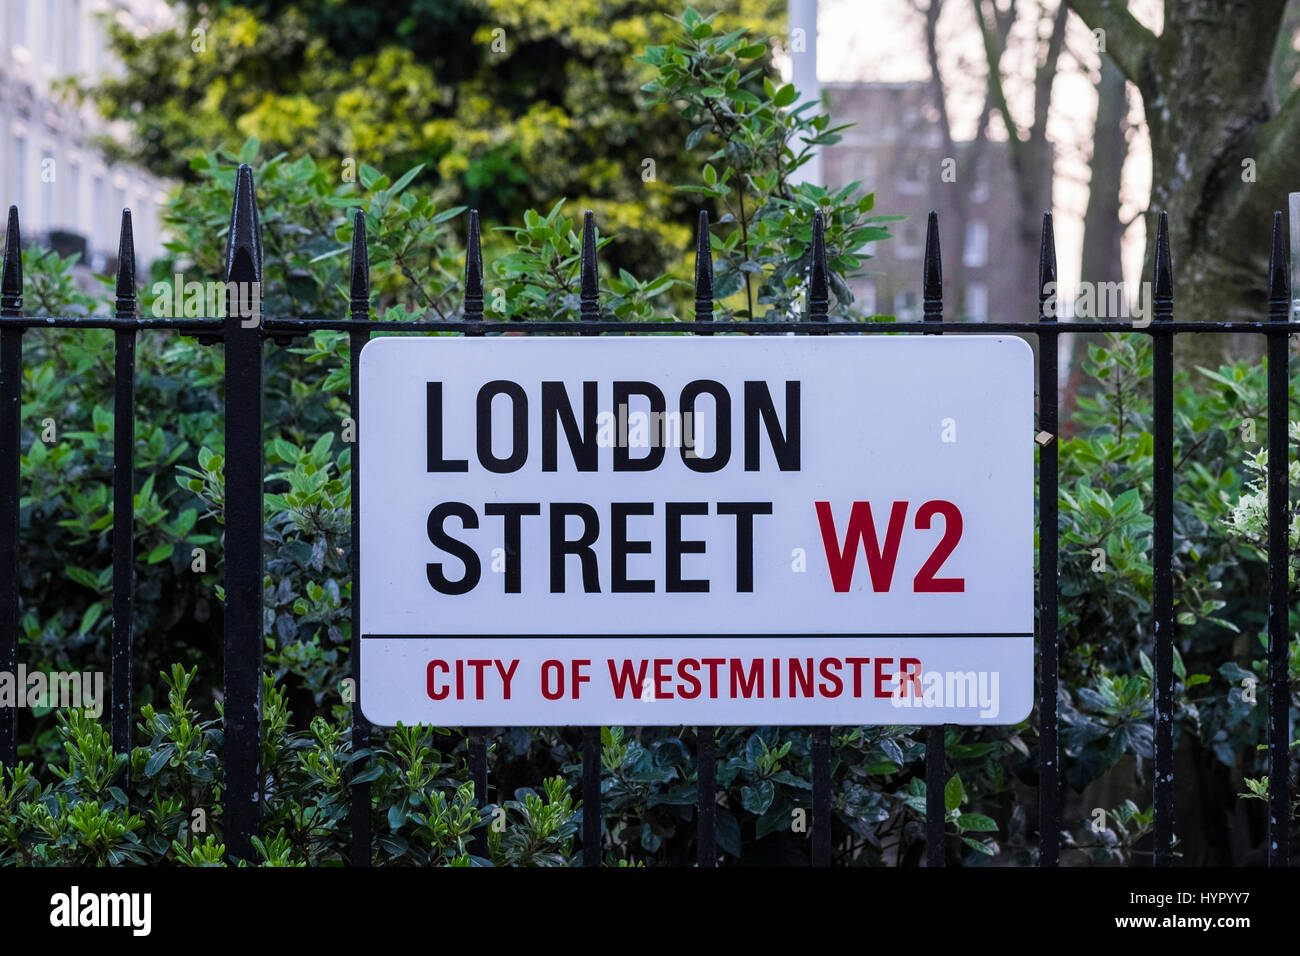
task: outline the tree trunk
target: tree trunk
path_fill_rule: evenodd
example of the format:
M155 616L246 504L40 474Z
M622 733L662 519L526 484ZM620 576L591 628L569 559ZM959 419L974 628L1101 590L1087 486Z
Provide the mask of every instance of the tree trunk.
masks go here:
M1124 125L1127 112L1127 81L1108 55L1102 54L1100 74L1097 85L1098 105L1094 126L1089 193L1085 214L1080 281L1093 283L1122 281L1121 242L1123 231L1120 221L1120 187L1122 170L1128 151ZM1079 364L1090 342L1100 343L1102 336L1098 334L1071 334L1062 337L1061 368L1066 371L1062 419L1068 421L1073 413L1076 385L1080 373Z
M1090 28L1104 30L1108 52L1141 92L1152 145L1152 196L1147 218L1148 236L1153 238L1158 211L1168 212L1174 271L1175 319L1189 321L1262 320L1265 315L1269 221L1272 209L1285 209L1287 190L1300 182L1300 97L1293 93L1278 112L1273 110L1270 72L1286 0L1165 0L1163 30L1157 38L1120 5L1106 0L1067 0ZM1178 343L1180 362L1201 362L1261 353L1262 345L1254 336L1238 341L1207 335Z

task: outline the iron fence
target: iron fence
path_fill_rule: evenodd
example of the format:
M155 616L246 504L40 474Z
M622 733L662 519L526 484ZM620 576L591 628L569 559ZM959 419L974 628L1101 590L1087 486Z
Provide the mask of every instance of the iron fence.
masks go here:
M1040 866L1059 863L1062 811L1058 726L1058 453L1057 344L1059 335L1080 331L1147 335L1153 339L1153 437L1154 863L1169 867L1174 857L1173 703L1175 626L1173 580L1174 419L1173 346L1176 334L1256 333L1267 338L1268 452L1268 859L1271 866L1289 866L1288 501L1288 335L1300 329L1290 318L1289 274L1280 213L1273 214L1266 320L1255 322L1175 322L1168 223L1161 213L1155 245L1152 322L1059 322L1046 302L1057 277L1051 213L1044 214L1038 273L1038 320L972 324L944 322L938 215L929 213L923 268L923 319L885 324L829 321L829 288L824 230L820 214L814 219L806 321L715 321L709 223L701 211L696 246L694 315L691 322L619 322L600 319L594 222L590 211L585 215L581 248L580 322L495 323L484 319L483 268L477 212L469 213L463 320L398 322L372 320L364 214L356 212L351 246L349 316L338 319L261 318L250 323L230 289L262 280L262 248L252 172L246 164L238 172L226 253L227 308L225 317L158 319L138 317L133 236L129 209L121 217L114 314L104 317L25 317L18 209L10 206L0 289L0 671L17 672L19 645L20 476L22 335L33 328L107 329L114 332L114 410L111 737L116 752L130 751L132 712L135 344L139 332L164 331L196 337L204 345L224 344L226 501L224 655L225 728L223 825L229 854L248 858L259 826L260 699L263 635L263 346L267 337L282 343L321 329L346 332L350 345L352 418L358 418L358 361L361 348L374 332L486 334L504 329L517 334L761 334L1012 333L1037 337L1039 461L1038 667ZM833 851L830 727L812 727L811 864L830 866ZM716 866L716 727L696 727L698 865ZM600 728L582 728L582 844L584 865L600 865L602 846ZM926 865L943 866L945 727L926 731ZM352 784L352 863L370 864L370 785ZM466 728L469 771L480 806L488 799L488 728ZM17 708L0 713L0 763L12 768L17 758ZM359 540L359 456L365 445L358 440L352 463L351 539ZM353 749L367 748L371 731L356 700L353 704ZM359 641L359 549L352 547L354 641ZM355 687L360 688L359 652L350 659Z

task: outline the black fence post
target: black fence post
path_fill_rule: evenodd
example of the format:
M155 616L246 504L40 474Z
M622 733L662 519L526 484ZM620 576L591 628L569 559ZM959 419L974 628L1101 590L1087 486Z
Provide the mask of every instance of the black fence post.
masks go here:
M831 807L831 728L825 725L811 728L812 790L812 867L829 867L831 863L832 832ZM828 322L829 306L829 283L825 244L825 227L823 215L819 209L813 216L810 272L808 288L809 322L823 325Z
M261 692L263 635L263 540L262 323L261 308L262 250L252 171L247 164L239 166L226 255L225 383L226 395L225 448L226 507L225 554L225 757L224 832L230 857L248 859L253 852L251 841L260 821Z
M1153 495L1153 631L1155 658L1154 743L1154 865L1172 866L1174 838L1173 737L1172 733L1174 624L1172 570L1173 552L1173 367L1173 336L1161 328L1172 321L1173 305L1172 270L1166 212L1160 212L1154 265L1155 281L1153 300Z
M19 220L17 206L9 206L2 275L0 279L0 671L16 675L18 670L19 616L19 584L18 579L20 514L21 398L22 327L2 320L22 317L23 281ZM12 769L17 761L17 727L19 707L0 708L0 764Z
M464 319L478 326L482 324L484 307L483 274L479 215L477 209L470 209L469 214L466 253L465 282L463 300ZM476 804L480 809L488 803L488 758L487 727L467 728L468 748L468 768L473 785ZM486 831L480 830L471 841L471 853L486 858L490 850ZM483 328L477 327L466 332L466 336L482 336Z
M1269 334L1267 347L1268 435L1268 616L1269 824L1268 828L1269 866L1289 867L1289 831L1291 812L1289 753L1289 704L1290 692L1288 668L1289 638L1289 399L1288 336L1284 329L1290 310L1289 268L1280 212L1274 212L1269 271L1268 322L1284 326Z
M1039 792L1040 866L1055 867L1059 861L1061 817L1058 730L1058 449L1057 445L1058 415L1058 343L1056 314L1046 315L1049 288L1055 289L1057 270L1052 213L1043 213L1038 277L1039 281L1039 461L1039 566L1038 589L1039 611Z
M934 725L927 728L925 765L926 787L926 866L941 867L946 865L944 842L946 815L945 795L946 725ZM931 209L928 216L923 268L923 322L943 323L942 265L937 212Z
M134 424L136 331L132 329L118 329L114 335L115 379L114 384L114 443L113 476L114 515L112 536L113 570L111 739L114 752L129 754L132 740L131 720L132 712L134 545ZM136 317L136 269L131 212L124 208L121 221L115 294L115 319L132 319Z
M351 523L352 633L350 649L350 672L352 683L352 719L351 742L354 755L369 747L371 727L362 712L360 699L362 634L361 628L360 501L360 442L359 363L361 349L370 336L369 331L353 329L349 333L350 395L350 412L357 440L353 443L351 461ZM365 213L358 209L355 213L350 262L349 319L365 323L370 317L369 268ZM369 867L371 860L371 784L367 781L353 782L351 788L352 866ZM369 759L364 756L354 761L353 778L362 774L369 765Z
M696 728L697 752L697 865L701 867L717 867L716 835L716 761L717 757L716 726L700 726ZM700 209L698 220L696 242L694 323L713 323L713 273L708 212ZM693 330L699 335L712 335L712 330L697 327Z
M583 727L582 732L582 752L583 866L599 866L601 862L601 839L602 825L601 802L601 727ZM593 211L587 210L584 215L580 267L580 321L599 322L598 281L595 226Z

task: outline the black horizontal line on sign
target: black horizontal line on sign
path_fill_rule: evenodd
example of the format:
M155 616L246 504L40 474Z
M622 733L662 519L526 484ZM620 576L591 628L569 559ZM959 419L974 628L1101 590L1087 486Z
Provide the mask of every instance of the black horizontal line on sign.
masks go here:
M936 633L930 632L913 634L881 632L869 633L798 634L789 633L767 634L738 633L722 634L635 634L613 633L589 634L363 634L361 639L448 639L471 638L568 639L666 639L674 640L691 639L695 640L712 639L746 639L819 638L842 639L879 638L920 639L939 638L1034 638L1033 632L994 632L984 633L966 632Z

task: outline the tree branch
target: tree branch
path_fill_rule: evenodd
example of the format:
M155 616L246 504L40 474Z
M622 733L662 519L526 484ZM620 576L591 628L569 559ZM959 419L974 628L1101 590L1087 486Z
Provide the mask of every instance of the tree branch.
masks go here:
M1159 38L1142 24L1118 0L1063 0L1084 22L1090 30L1104 30L1105 51L1113 60L1128 80L1147 92L1142 67L1143 62L1159 43Z
M1040 137L1045 138L1047 121L1050 107L1051 91L1057 72L1059 60L1064 43L1066 25L1068 18L1068 8L1063 0L1054 16L1053 28L1050 36L1044 61L1038 70L1035 79L1034 125L1031 130L1031 138Z
M1013 156L1018 155L1023 142L1020 136L1019 129L1012 116L1001 78L1000 67L1002 37L997 36L989 26L984 14L985 8L982 0L972 0L973 11L982 36L986 62L988 67L988 92L994 106L1002 118L1007 131L1009 143ZM998 14L994 6L994 18Z
M1228 165L1224 173L1230 177L1220 208L1224 213L1249 219L1249 229L1255 230L1285 198L1287 193L1295 189L1300 177L1300 87L1289 95L1276 114L1257 127L1250 138L1241 144L1240 153L1243 158L1250 157L1256 161L1256 180L1252 183L1240 183L1242 171L1239 160Z

